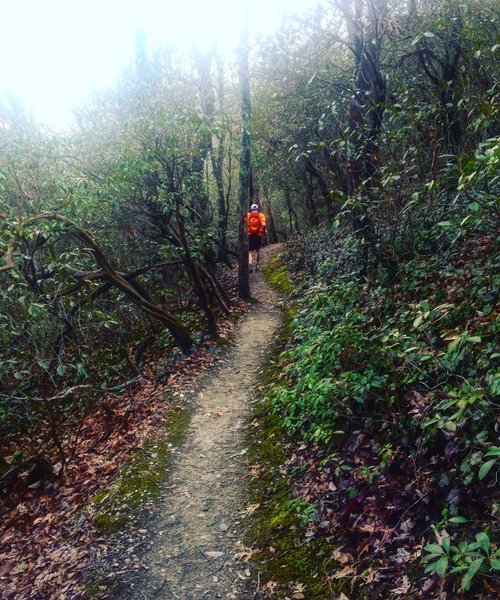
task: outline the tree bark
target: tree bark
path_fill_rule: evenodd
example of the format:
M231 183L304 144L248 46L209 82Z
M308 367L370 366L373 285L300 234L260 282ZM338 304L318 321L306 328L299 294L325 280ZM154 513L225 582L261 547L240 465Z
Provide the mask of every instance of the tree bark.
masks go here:
M267 209L266 207L267 215L267 219L266 234L268 238L269 243L272 244L278 243L278 235L276 229L274 216L271 197L270 197L266 188L267 187L263 187L264 196L266 197L267 201Z
M348 193L352 201L351 222L354 234L359 241L363 276L367 273L369 252L376 252L376 245L373 225L369 213L369 209L374 189L374 179L379 169L379 159L378 142L381 129L386 95L386 84L380 68L380 57L385 24L387 16L387 0L373 0L369 2L362 0L344 1L338 2L345 19L351 48L354 55L354 91L349 112L349 133L351 149L348 167Z
M250 130L251 124L251 110L249 76L249 53L248 30L248 1L245 5L245 12L241 37L239 59L239 74L241 98L241 137L238 204L239 210L239 238L238 279L239 293L240 297L246 300L250 299L250 292L248 266L248 247L247 216L250 206L251 170Z
M298 223L298 218L296 213L293 208L291 200L290 191L287 186L284 190L284 196L289 215L289 220L290 234L292 234L294 229L297 234L300 234L300 231Z
M203 310L207 319L207 331L211 338L217 337L217 325L215 315L210 305L210 301L197 264L195 261L191 252L185 230L184 219L180 212L179 207L177 207L176 215L178 230L178 237L183 249L184 263L193 283L194 288L199 299Z

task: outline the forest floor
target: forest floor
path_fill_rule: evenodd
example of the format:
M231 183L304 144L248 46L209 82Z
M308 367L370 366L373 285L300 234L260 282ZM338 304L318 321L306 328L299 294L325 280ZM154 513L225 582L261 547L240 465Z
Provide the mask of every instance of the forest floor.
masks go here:
M234 298L234 316L242 316L219 323L219 341L233 340L223 352L217 342L207 342L191 356L164 366L169 379L160 383L149 376L128 391L102 399L103 410L97 409L86 416L76 435L68 439L68 453L75 455L63 474L53 482L43 480L27 487L27 472L20 476L0 503L0 599L5 600L72 600L76 598L162 599L237 598L242 600L254 596L242 591L256 585L249 583L248 553L241 543L248 500L247 476L249 471L243 442L257 380L282 319L277 295L269 289L260 272L250 275L254 302L245 305ZM262 251L265 263L278 249L278 245ZM153 373L158 358L153 358L149 370Z
M244 516L249 513L245 480L249 469L245 455L244 438L250 407L267 351L274 340L282 319L276 293L272 291L259 272L250 275L252 294L256 301L255 305L241 321L234 334L234 343L215 369L203 375L198 382L192 399L193 411L190 425L169 476L144 527L147 532L147 548L141 550L139 560L144 568L134 576L126 576L115 596L121 599L201 599L230 598L243 600L253 596L250 571L244 560L246 552L242 540ZM275 246L263 251L263 263L277 250ZM128 553L128 560L137 560Z

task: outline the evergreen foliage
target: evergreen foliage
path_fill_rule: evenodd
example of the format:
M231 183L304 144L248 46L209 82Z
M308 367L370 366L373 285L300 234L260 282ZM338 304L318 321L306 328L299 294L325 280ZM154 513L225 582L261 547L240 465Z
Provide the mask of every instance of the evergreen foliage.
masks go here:
M31 465L59 463L58 477L74 457L81 424L105 392L121 391L146 373L153 378L208 337L217 338L220 317L231 313L224 269L244 246L244 203L256 200L268 218L269 241L291 241L269 277L290 294L296 310L277 380L267 398L294 451L305 447L303 475L290 477L299 490L295 507L308 507L303 521L313 530L314 514L324 529L349 528L356 513L373 518L369 526L392 529L390 537L371 546L372 556L359 558L360 567L387 566L395 576L411 575L410 595L437 573L444 593L498 593L498 421L498 233L499 163L498 3L493 0L326 0L305 20L288 19L276 35L240 55L243 97L234 82L234 67L212 51L185 58L168 51L147 52L145 46L117 84L79 109L74 131L56 136L35 123L18 107L0 107L0 433L5 441L0 454L0 484L7 494ZM401 511L412 520L409 536L424 550L409 555L405 572L394 545ZM373 577L366 585L376 597L393 597L387 578ZM240 257L240 293L247 296L246 255ZM322 476L335 490L310 485ZM374 498L385 499L390 507L375 515L380 506ZM241 106L245 119L241 137Z

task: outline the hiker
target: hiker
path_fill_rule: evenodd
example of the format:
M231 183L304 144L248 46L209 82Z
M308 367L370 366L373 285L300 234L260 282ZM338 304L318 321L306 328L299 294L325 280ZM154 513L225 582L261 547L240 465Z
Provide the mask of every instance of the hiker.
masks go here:
M249 269L252 273L254 268L257 272L260 267L260 250L262 246L262 241L266 226L266 222L265 215L259 211L259 206L256 204L251 204L251 211L247 215L249 250Z

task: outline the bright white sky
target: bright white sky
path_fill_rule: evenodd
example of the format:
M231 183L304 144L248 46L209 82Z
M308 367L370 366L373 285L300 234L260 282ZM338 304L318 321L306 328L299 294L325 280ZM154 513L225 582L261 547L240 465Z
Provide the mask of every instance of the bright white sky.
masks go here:
M202 47L207 47L215 36L219 41L219 46L228 53L234 47L240 30L243 0L0 0L0 99L9 91L21 99L31 109L38 120L57 128L71 121L71 108L83 101L93 90L108 86L115 80L120 70L134 54L136 34L141 29L145 32L148 45L170 45L188 47L194 39ZM279 23L285 9L295 12L316 4L317 0L249 0L251 32L255 35L271 32Z

